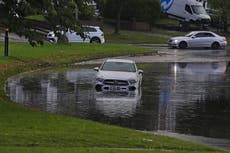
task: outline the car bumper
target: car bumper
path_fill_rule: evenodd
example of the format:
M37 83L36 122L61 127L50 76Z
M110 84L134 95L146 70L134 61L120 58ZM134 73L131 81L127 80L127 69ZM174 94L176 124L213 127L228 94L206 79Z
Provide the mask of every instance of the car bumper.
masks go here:
M172 42L168 42L168 46L171 47L178 47L178 43Z
M223 47L225 47L229 44L226 42L220 42L220 46Z

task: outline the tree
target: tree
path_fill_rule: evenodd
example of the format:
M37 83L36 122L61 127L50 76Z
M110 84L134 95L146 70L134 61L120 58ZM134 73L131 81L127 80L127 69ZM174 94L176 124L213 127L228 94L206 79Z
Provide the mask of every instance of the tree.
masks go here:
M89 4L93 1L91 0L75 0L76 3L78 7L79 11L78 14L79 12L79 18L82 19L91 19L94 15L95 12L93 11L95 11L93 7L90 5Z
M102 15L107 18L111 18L116 20L115 33L119 33L120 27L120 20L123 19L127 20L134 19L149 22L151 26L152 25L156 22L159 17L160 13L160 7L159 0L97 0L99 7L100 10Z
M80 27L77 26L78 22L76 20L74 15L76 3L72 0L39 0L41 1L33 0L0 0L0 25L5 28L7 28L12 32L16 33L20 36L25 36L29 41L31 45L42 44L43 35L39 32L39 26L35 23L30 21L27 17L33 15L39 14L45 16L46 22L49 26L50 30L59 31L63 31L68 29L66 28L70 28L75 29Z
M99 8L101 11L102 16L112 18L116 20L115 33L119 33L120 27L120 23L122 12L122 11L125 6L130 0L96 0L97 4L98 2Z
M224 31L226 32L228 28L228 23L230 11L230 1L228 0L209 0L209 5L210 3L211 7L217 10L218 14L221 18L224 24Z
M134 1L130 1L126 7L125 11L124 9L123 11L123 15L122 15L124 19L136 18L136 20L144 21L149 23L151 26L159 19L160 15L160 5L159 0L136 0Z

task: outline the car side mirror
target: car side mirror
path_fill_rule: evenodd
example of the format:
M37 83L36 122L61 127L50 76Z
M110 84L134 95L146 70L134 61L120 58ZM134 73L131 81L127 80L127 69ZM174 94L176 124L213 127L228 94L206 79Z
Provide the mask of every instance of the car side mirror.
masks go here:
M97 71L99 71L99 67L95 67L94 70L95 71L99 72Z
M138 70L138 74L143 74L143 70Z
M192 36L192 39L195 39L196 37L197 36Z

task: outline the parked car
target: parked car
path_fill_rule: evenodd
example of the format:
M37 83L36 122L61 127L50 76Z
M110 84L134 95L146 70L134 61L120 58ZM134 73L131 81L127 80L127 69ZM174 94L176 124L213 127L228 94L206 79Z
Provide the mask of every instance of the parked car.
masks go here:
M117 92L130 91L134 91L140 87L141 85L142 79L142 75L143 71L142 70L138 70L136 65L134 61L130 60L122 59L108 59L99 67L94 68L95 71L97 71L95 85L95 89L98 91L112 91Z
M72 30L68 30L65 34L69 43L105 43L104 33L100 27L96 26L82 26L83 34L78 32L76 32ZM48 33L47 36L48 41L56 43L58 40L58 38L53 31L52 31ZM84 36L84 37L81 36L85 35ZM63 31L62 33L64 33Z
M209 31L194 31L192 32L191 32L185 36L177 37L173 37L169 39L168 44L170 47L174 47L183 49L188 48L203 47L207 48L218 49L221 47L225 47L227 44L227 39L224 37L220 36L217 34L213 32Z

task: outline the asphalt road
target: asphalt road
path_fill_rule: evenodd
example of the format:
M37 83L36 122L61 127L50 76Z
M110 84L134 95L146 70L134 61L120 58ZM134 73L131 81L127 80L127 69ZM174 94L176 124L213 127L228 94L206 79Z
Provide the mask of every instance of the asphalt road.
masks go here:
M121 58L130 59L135 61L138 63L144 63L165 62L222 62L224 61L229 62L230 60L230 47L228 47L224 49L217 50L205 49L172 49L170 48L166 45L146 44L141 44L137 45L140 46L148 48L157 51L157 53L147 54L148 55L134 56L127 56L115 57L117 58ZM97 59L99 60L94 60L85 62L77 63L78 64L98 64L102 63L105 59Z

